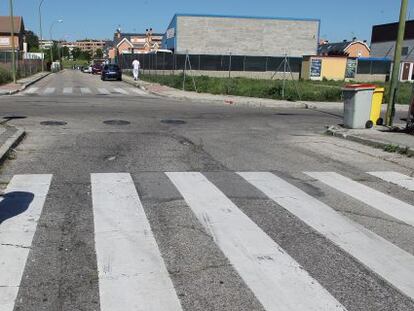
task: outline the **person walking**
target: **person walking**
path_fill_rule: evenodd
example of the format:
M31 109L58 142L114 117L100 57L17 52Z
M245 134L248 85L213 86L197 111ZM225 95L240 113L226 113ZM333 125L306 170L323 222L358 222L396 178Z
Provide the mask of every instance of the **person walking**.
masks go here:
M133 68L133 72L134 80L137 81L139 77L140 61L139 63L138 59L135 59L132 64Z

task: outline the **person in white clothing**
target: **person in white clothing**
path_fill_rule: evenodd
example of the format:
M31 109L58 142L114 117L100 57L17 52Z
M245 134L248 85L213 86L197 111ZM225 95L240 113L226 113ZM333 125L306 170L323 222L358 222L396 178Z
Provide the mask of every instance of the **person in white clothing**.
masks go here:
M137 81L139 77L140 62L136 59L135 59L132 64L133 68L133 72L134 80Z

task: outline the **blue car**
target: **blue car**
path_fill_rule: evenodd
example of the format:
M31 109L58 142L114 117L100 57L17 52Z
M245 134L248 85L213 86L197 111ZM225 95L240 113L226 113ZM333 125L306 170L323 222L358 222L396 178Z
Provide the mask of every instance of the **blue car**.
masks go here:
M108 65L104 65L102 71L101 76L101 80L105 81L108 80L113 80L122 81L122 72L119 66L115 64L106 64Z

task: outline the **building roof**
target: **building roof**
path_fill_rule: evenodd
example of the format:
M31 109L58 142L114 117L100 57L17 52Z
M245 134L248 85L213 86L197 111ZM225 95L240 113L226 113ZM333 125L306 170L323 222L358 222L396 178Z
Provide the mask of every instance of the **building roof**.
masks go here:
M10 17L8 16L0 16L0 33L11 33L11 28ZM15 16L14 19L14 31L17 33L24 31L24 27L23 18L20 16Z
M398 33L398 27L399 23L390 23L388 24L374 25L372 31L371 43L389 42L396 41ZM404 40L410 40L414 39L414 20L407 20L406 24Z
M369 51L370 49L366 43L362 41L342 41L344 42L332 43L327 43L319 45L318 50L318 55L342 55L346 54L349 47L354 44L364 44Z

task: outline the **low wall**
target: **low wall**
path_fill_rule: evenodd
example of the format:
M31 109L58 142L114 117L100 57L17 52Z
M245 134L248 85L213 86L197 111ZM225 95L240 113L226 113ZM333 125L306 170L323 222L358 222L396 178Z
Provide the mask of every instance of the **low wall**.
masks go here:
M353 81L362 82L386 82L388 79L388 75L384 74L356 74L354 79L352 79Z

